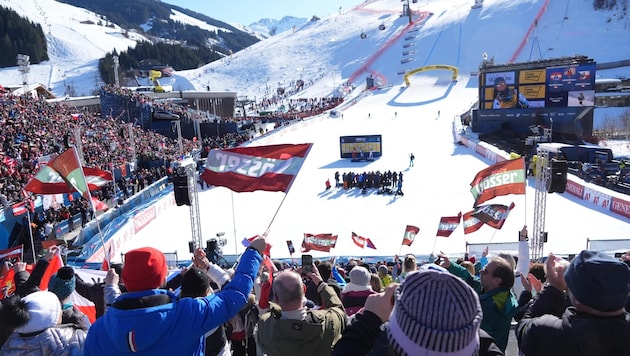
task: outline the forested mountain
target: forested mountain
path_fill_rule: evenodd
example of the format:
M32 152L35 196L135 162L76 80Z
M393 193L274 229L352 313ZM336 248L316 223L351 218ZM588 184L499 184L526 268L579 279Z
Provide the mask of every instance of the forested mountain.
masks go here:
M0 6L0 49L0 67L16 66L16 59L18 54L28 54L30 57L30 62L36 64L49 59L47 51L47 46L45 36L41 26L30 21L26 18L22 17L14 11Z
M136 0L132 1L124 0L95 1L87 0L59 0L61 2L89 10L107 17L108 20L126 28L142 31L151 36L182 42L190 46L197 46L212 45L215 50L222 53L236 52L257 42L257 38L230 25L196 12L159 1L151 0ZM172 9L202 21L218 29L214 32L170 19Z

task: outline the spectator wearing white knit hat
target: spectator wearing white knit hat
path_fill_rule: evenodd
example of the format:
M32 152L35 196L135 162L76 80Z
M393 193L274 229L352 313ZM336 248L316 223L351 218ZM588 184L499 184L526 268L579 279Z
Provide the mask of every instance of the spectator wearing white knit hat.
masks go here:
M39 291L30 294L20 299L12 299L12 304L3 306L3 321L18 326L0 350L0 354L4 356L25 355L82 355L86 335L85 331L71 324L61 324L62 306L56 295L47 291Z

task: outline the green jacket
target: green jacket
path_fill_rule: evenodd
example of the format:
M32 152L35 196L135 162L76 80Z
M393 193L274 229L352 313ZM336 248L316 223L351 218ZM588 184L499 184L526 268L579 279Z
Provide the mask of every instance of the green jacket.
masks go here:
M323 309L317 310L308 310L306 320L280 319L281 310L278 305L271 303L270 310L260 317L255 335L258 355L280 356L293 355L307 356L312 355L330 355L333 345L340 339L346 324L346 315L341 301L332 287L322 283L319 289Z
M451 263L451 265L448 269L451 273L461 278L474 289L478 292L483 314L481 328L493 337L502 351L506 350L512 321L518 307L518 303L516 297L509 289L503 288L497 288L488 292L482 291L482 286L479 278L470 274L467 269L455 263Z

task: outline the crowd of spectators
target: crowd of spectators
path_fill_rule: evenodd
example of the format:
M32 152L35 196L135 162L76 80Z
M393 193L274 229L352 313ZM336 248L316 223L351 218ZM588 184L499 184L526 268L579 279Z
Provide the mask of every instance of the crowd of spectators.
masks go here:
M527 229L519 231L519 253L514 255L484 250L481 256L451 256L442 252L426 261L418 261L414 255L368 263L359 258L340 263L333 260L317 260L308 268L279 261L262 262L267 245L264 238L255 239L234 268L224 269L211 262L201 248L195 250L192 264L168 279L166 258L160 251L148 247L127 251L124 266L117 265L108 270L104 282L89 283L65 268L52 277L47 292L38 292L39 279L52 254L40 259L30 276L21 266L14 266L19 279L15 295L5 298L0 309L0 345L2 354L22 355L19 350L67 348L82 350L84 355L173 353L192 355L396 355L445 354L461 356L514 355L621 355L627 353L626 339L630 328L630 251L618 258L586 249L569 261L551 254L542 262L529 260ZM73 308L68 296L74 289L97 304L94 320ZM4 263L0 278L10 268Z

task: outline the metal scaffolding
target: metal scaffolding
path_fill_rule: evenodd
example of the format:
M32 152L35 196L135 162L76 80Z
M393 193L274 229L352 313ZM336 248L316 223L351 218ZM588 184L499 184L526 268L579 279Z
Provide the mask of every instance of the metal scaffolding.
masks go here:
M530 240L530 256L532 260L535 260L543 257L543 250L545 239L545 226L546 210L547 188L549 186L550 176L550 164L549 151L538 149L535 170L535 176L536 180L535 189L534 219L532 232L532 236Z

